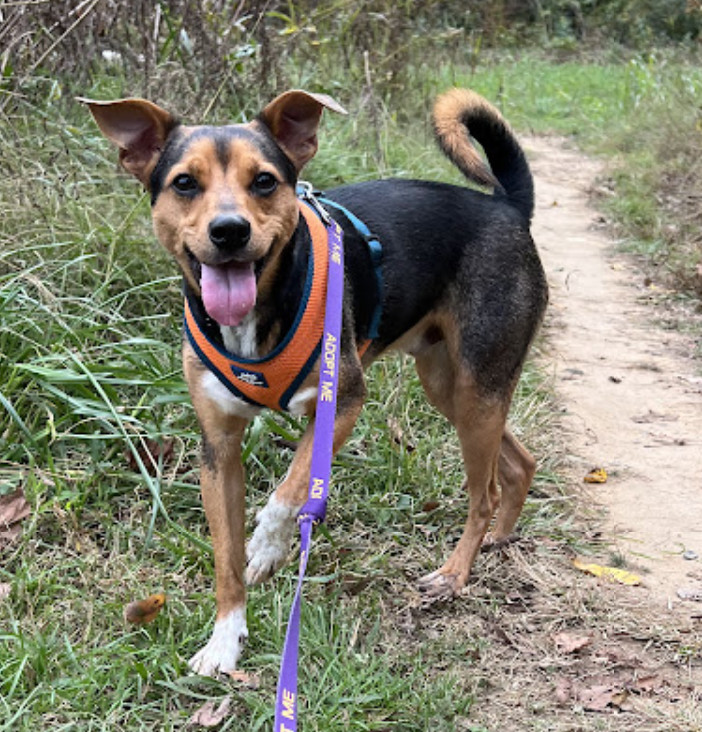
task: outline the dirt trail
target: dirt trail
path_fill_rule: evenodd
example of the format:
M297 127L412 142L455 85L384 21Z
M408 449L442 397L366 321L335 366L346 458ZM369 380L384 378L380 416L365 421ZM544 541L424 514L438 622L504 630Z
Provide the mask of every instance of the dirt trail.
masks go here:
M613 547L633 566L643 571L645 589L656 606L680 607L677 588L692 588L702 592L702 379L696 376L691 339L656 322L662 314L646 300L651 291L631 260L614 252L612 241L597 223L597 214L588 204L588 193L601 170L598 164L558 141L536 138L525 141L536 180L537 204L533 231L547 271L551 288L550 314L546 328L553 355L555 388L563 406L564 442L569 446L573 480L579 482L606 514L605 531ZM604 467L610 475L607 483L590 489L581 480L594 467ZM685 552L696 552L700 559L684 559Z

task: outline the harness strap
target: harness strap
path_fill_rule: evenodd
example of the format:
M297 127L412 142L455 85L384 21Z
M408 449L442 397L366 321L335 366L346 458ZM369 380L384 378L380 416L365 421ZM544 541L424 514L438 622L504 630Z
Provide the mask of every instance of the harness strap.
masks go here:
M299 190L299 209L306 222L312 242L303 294L292 328L280 344L268 355L259 359L247 359L230 353L208 336L205 316L191 294L186 294L184 305L184 330L191 344L200 359L224 386L237 397L254 406L271 408L277 411L286 411L292 398L311 371L320 356L325 307L324 300L327 287L329 250L327 245L328 231L326 227L331 218L318 201L339 210L352 224L368 245L376 284L376 303L369 326L366 340L358 344L358 353L361 358L376 337L382 312L382 277L381 270L382 248L379 241L362 221L342 205L328 199L318 199L303 185Z
M367 244L371 260L376 286L376 304L369 324L367 336L370 341L377 339L380 320L382 315L382 305L383 283L381 264L382 264L382 245L378 238L371 232L367 225L352 212L342 205L330 199L322 197L317 199L322 203L339 211L348 219ZM370 344L366 342L359 350L362 355Z

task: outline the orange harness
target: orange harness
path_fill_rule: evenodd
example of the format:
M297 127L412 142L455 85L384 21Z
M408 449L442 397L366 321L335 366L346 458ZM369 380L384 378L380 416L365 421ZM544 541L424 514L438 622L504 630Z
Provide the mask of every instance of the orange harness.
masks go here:
M323 328L329 254L326 228L312 208L303 201L299 201L299 206L310 232L312 244L302 299L292 327L281 343L268 355L260 359L245 359L231 354L208 338L187 297L185 298L184 315L185 330L191 344L201 360L234 395L255 406L267 407L279 411L286 411L290 400L312 369L320 354ZM370 344L368 340L358 351L362 354Z

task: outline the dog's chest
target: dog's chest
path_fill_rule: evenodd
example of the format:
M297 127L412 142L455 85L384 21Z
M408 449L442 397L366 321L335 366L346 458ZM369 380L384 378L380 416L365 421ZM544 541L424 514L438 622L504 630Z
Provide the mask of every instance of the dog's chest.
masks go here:
M260 410L260 406L240 398L224 385L212 371L208 370L203 373L201 386L209 399L216 404L218 408L226 413L248 418L255 416ZM237 353L238 357L254 361L261 357L260 348L257 341L257 323L255 314L251 313L238 327L220 326L220 331L224 348L233 353ZM317 386L305 386L304 381L290 397L286 408L291 414L299 416L309 413L311 403L315 400L317 392Z
M224 346L230 353L234 353L245 359L254 359L259 357L257 342L257 323L255 313L252 312L246 316L240 325L235 327L225 326L220 326L220 330Z

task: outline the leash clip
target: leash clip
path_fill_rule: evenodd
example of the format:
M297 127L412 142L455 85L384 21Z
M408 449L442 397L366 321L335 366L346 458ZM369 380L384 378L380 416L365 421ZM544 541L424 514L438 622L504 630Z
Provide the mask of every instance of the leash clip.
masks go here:
M314 189L311 183L306 181L299 181L297 185L296 191L299 197L308 203L315 211L323 222L325 226L329 227L334 222L332 218L316 197L314 193Z

